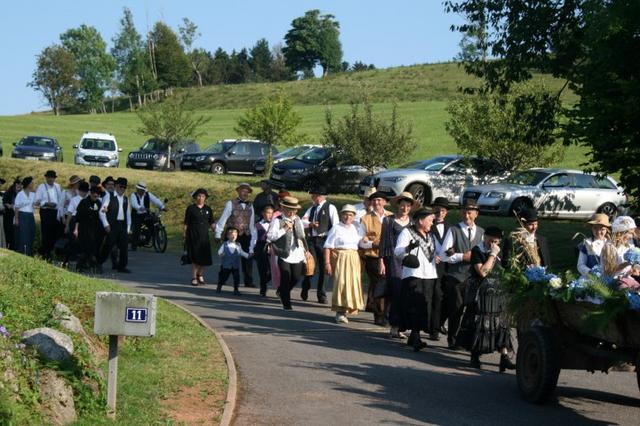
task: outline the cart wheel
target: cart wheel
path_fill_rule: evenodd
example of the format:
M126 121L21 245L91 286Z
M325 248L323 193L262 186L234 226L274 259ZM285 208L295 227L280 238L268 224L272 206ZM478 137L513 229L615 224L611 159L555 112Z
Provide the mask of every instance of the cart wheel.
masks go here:
M546 400L556 387L560 370L558 363L556 346L550 330L543 327L535 326L522 335L522 339L519 343L517 355L516 372L518 386L524 399L533 403L542 403Z

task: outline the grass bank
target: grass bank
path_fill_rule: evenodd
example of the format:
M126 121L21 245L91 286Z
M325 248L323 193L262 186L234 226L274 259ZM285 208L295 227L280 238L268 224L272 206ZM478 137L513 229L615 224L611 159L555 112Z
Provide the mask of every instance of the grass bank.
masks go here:
M222 351L212 334L181 309L160 300L158 305L157 334L154 338L127 338L120 344L118 386L118 424L171 424L181 410L182 398L186 395L200 397L201 417L204 424L217 423L222 415L227 383L225 362ZM38 373L45 363L35 358L25 357L15 348L23 331L31 328L47 326L57 328L52 318L53 306L59 302L66 304L81 321L88 334L92 337L95 291L128 291L123 288L103 280L94 279L71 273L43 262L0 249L0 310L4 315L0 323L9 330L9 339L0 337L0 351L12 351L14 362L7 365L8 361L0 356L0 372L12 368L19 386L18 395L0 391L0 424L42 424L41 405L37 388ZM73 364L57 366L74 389L79 425L114 424L105 418L106 385L101 378L98 390L84 385L84 379L92 374L93 366L106 370L106 351L107 339L95 337L95 349L91 352L83 340L74 335L75 352Z

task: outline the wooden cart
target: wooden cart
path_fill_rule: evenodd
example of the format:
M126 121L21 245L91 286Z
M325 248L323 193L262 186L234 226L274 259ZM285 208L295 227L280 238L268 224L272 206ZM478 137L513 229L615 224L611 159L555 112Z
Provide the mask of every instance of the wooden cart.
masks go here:
M567 369L608 372L612 368L626 364L634 365L639 386L640 388L640 311L627 311L616 318L605 327L595 332L584 332L587 328L584 320L585 314L594 309L594 305L587 303L566 303L549 299L549 314L545 320L520 318L518 326L519 341L518 345L516 374L519 389L524 399L534 403L543 403L555 390L561 369Z

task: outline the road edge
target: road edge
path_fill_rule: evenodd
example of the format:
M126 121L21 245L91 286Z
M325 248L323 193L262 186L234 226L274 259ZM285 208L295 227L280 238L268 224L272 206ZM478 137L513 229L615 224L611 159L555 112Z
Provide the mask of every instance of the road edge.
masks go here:
M202 325L214 334L223 351L228 373L228 388L222 418L221 416L220 426L227 426L231 425L236 409L238 388L237 371L235 360L228 346L220 333L207 323L199 316L181 305L165 298L160 297L165 301L177 307L190 315Z

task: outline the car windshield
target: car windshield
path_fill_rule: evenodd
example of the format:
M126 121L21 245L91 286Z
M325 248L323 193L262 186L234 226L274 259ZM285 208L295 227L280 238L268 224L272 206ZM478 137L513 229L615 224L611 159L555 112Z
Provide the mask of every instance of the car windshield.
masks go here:
M314 163L316 164L321 162L327 159L330 155L330 150L323 148L318 147L314 148L311 148L295 157L298 160L310 163Z
M518 172L505 179L503 182L505 183L528 186L534 186L538 184L545 178L549 175L549 173L541 171L530 170L526 171Z
M297 146L295 147L289 148L279 153L278 154L279 157L294 157L308 150L310 148L307 146Z
M82 140L80 147L84 149L107 151L115 151L116 149L115 144L113 140L100 139L92 138L86 138Z
M222 142L220 143L216 143L209 146L205 149L205 152L216 154L224 153L225 152L229 150L234 144L233 142Z
M449 157L435 157L430 159L410 162L401 166L400 168L407 169L414 169L428 171L440 171L443 167L455 158Z
M168 145L167 143L156 139L151 139L147 141L146 141L144 145L140 148L141 151L146 152L162 152L167 151Z
M43 147L54 147L54 140L50 138L40 137L25 137L17 144L20 146Z

